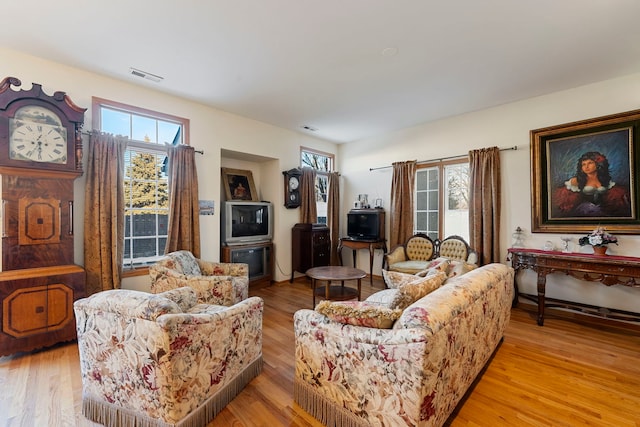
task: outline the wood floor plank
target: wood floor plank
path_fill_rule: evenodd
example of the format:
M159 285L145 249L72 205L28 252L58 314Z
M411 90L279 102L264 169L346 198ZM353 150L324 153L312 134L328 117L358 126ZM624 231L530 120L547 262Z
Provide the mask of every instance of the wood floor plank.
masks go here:
M533 427L565 426L640 427L640 331L566 317L559 312L548 309L543 328L537 325L533 308L525 305L512 310L512 318L503 342L483 374L446 425L456 427L514 426ZM251 295L261 296L265 302L263 333L264 370L207 427L260 427L264 426L317 427L322 425L293 402L294 352L292 315L300 308L312 308L310 282L302 278L249 291ZM0 426L37 427L98 426L81 416L82 396L77 345L69 342L41 351L0 357ZM375 277L373 287L363 280L362 298L383 288L380 278Z

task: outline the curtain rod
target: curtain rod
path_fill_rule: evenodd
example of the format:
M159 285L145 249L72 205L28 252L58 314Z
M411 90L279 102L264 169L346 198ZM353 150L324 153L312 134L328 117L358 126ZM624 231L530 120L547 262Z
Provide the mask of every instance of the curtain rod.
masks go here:
M81 134L89 136L91 135L91 131L82 131ZM198 150L194 149L195 153L197 153L203 155L204 155L204 150Z
M464 155L449 156L435 159L417 161L418 164L427 163L438 161L441 161L455 159L459 158L468 157L468 153ZM390 166L385 166L373 168L369 168L370 171L385 169L393 167L392 165L388 165ZM511 146L513 147L504 148L500 148L499 151L519 150L517 146Z

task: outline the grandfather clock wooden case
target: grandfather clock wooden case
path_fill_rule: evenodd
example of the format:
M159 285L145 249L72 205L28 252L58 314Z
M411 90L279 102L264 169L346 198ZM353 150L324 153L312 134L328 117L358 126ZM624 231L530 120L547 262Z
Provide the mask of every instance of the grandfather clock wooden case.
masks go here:
M0 223L2 236L0 276L0 316L2 323L0 334L0 356L40 348L77 338L73 306L74 301L85 296L85 272L80 266L74 265L73 218L74 182L82 173L82 150L81 129L83 125L85 109L76 106L64 92L56 92L51 96L46 95L39 84L33 84L30 90L13 90L11 86L21 86L21 81L8 76L0 84L0 188L1 200Z

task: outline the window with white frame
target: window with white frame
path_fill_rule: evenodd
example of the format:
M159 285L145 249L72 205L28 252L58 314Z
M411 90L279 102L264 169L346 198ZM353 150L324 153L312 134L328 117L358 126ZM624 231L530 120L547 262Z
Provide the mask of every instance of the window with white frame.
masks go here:
M166 173L167 153L167 144L179 144L186 143L184 135L188 134L188 120L107 100L94 98L94 114L98 114L100 131L129 138L125 155L124 185L125 213L124 267L128 269L149 265L159 259L164 253L167 238L169 210L168 178Z
M440 162L432 164L419 165L416 174L416 183L414 227L415 232L424 233L433 239L438 238L442 239L451 235L458 235L469 241L469 221L468 217L469 199L469 165L467 160L454 162Z
M327 224L327 203L328 181L328 174L333 170L334 156L331 154L313 150L303 147L301 150L301 167L309 167L315 169L316 173L316 181L315 185L317 214L317 223Z

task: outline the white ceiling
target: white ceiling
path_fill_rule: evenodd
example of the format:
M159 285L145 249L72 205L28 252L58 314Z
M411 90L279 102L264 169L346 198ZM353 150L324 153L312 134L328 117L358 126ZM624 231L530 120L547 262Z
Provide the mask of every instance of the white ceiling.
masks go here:
M640 1L636 0L283 0L55 0L24 0L3 2L3 22L0 26L0 44L6 47L191 99L226 111L301 132L304 125L317 129L312 135L336 142L347 142L446 117L629 74L640 72ZM165 78L157 84L128 74L130 66Z

